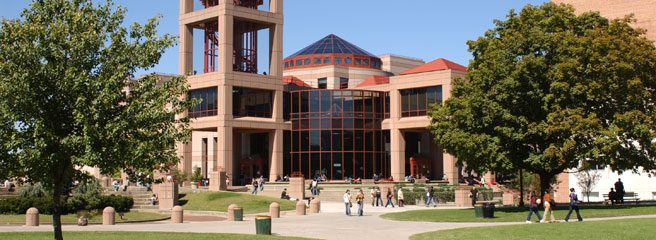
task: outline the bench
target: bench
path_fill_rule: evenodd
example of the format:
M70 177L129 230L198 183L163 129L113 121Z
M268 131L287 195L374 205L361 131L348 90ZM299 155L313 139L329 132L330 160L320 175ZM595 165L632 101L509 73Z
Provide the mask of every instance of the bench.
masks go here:
M623 199L626 201L631 201L631 200L635 202L636 205L640 199L637 193L633 192L625 192ZM602 202L606 205L610 204L612 203L609 198L609 195L607 194L603 194L604 201Z

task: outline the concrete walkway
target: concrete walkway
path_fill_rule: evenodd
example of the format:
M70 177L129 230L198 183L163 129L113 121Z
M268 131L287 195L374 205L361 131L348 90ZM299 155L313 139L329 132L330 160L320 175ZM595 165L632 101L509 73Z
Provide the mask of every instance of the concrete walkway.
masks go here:
M418 209L427 209L426 207L386 208L365 206L365 216L345 216L343 204L337 203L322 203L322 213L303 216L298 216L288 212L279 219L273 219L272 226L272 232L276 235L345 240L350 239L407 239L414 234L432 231L468 227L509 225L516 224L525 224L522 222L476 223L421 222L392 221L380 218L381 213L395 212ZM127 224L120 224L111 226L93 225L83 227L72 225L63 226L64 231L140 231L173 232L220 233L232 233L255 234L255 224L252 217L247 217L245 221L239 222L215 221L186 221L182 224L172 224L167 221L149 223ZM48 224L37 227L9 226L0 226L0 232L29 231L52 231L52 227ZM656 215L647 215L645 216L636 216L596 219L586 219L586 221L615 219L640 218L656 218Z

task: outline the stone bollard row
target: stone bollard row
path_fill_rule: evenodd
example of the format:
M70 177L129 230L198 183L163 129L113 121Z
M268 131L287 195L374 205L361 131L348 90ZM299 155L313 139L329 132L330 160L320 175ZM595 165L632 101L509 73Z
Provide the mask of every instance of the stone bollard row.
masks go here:
M174 206L171 212L171 223L182 223L183 221L183 210L181 206Z
M296 215L306 215L306 206L302 200L298 200L296 206Z
M269 211L271 219L272 218L280 218L280 207L278 203L276 202L272 202L269 207Z
M320 205L321 203L319 199L318 198L314 198L314 199L310 201L310 207L309 209L310 213L319 213L320 211Z
M113 207L109 206L103 210L103 219L102 224L105 225L114 225L115 223L115 210Z
M26 226L39 226L39 212L37 208L31 207L33 208L29 208L26 213Z

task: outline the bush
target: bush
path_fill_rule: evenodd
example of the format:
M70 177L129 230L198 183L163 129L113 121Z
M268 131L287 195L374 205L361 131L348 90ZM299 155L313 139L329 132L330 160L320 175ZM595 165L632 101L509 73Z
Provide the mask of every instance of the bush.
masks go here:
M24 198L29 197L43 197L48 195L47 191L45 189L42 185L41 183L32 184L28 183L25 183L20 189L19 196Z
M48 196L42 197L12 197L0 199L0 214L25 214L29 208L34 207L38 209L40 214L52 214L54 209L52 206L52 198ZM70 204L64 203L60 209L60 213L65 214L75 212L75 210Z
M76 210L89 210L100 209L101 201L101 195L102 189L99 183L96 179L91 179L83 184L79 184L77 187L73 189L71 197L68 199L68 203Z
M106 207L110 206L114 208L116 212L127 212L131 209L134 204L134 201L132 197L123 196L117 195L111 195L107 196L101 196L100 199L100 204L97 209L100 210L104 209Z

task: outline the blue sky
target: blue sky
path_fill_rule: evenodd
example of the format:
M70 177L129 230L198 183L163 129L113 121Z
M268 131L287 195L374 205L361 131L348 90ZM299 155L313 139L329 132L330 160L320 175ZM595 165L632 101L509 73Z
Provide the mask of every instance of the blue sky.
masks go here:
M409 1L381 0L284 0L284 53L285 57L331 33L335 34L352 43L376 55L388 53L418 58L428 61L438 58L445 58L467 66L471 55L467 50L466 41L475 39L493 26L493 19L503 19L510 9L521 9L525 4L541 5L545 0L505 0L501 1L479 0L461 0L457 1L435 0L413 0ZM159 28L160 33L178 34L179 0L115 0L116 4L127 7L126 26L134 22L144 23L148 18L158 15L162 16ZM146 72L177 73L178 59L176 45L166 51L159 64ZM30 0L3 0L0 10L0 18L17 18L23 8L28 7ZM200 58L195 58L194 69L200 68ZM196 4L201 1L193 0Z

